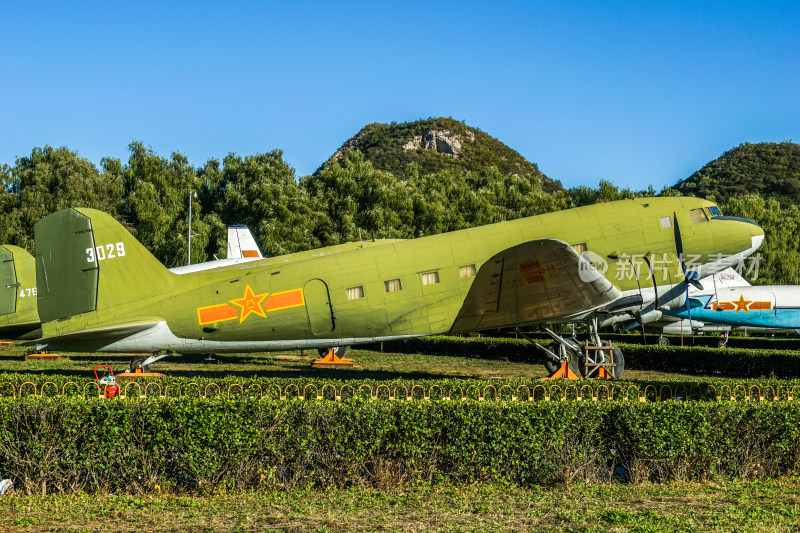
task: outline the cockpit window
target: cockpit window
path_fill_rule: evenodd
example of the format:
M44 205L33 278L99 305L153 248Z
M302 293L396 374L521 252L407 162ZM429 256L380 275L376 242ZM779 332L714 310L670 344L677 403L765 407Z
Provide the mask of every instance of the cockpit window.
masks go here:
M722 214L720 209L716 206L710 206L709 209L711 213L712 216L721 216Z
M697 208L699 209L694 209L690 210L690 214L693 225L694 224L702 223L707 222L706 214L702 208Z

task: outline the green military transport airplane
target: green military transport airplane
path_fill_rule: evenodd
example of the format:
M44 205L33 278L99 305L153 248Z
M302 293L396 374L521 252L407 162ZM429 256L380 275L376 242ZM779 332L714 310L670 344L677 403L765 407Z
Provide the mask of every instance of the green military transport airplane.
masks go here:
M36 330L41 326L37 310L37 294L34 258L25 250L16 246L6 245L0 247L0 339L15 339L34 334L38 337Z
M703 275L730 266L759 247L764 231L749 220L723 216L712 202L693 198L642 198L605 203L416 239L355 243L182 274L168 271L111 216L92 209L64 209L35 224L37 287L43 336L34 343L44 349L155 353L135 366L146 366L163 356L156 353L246 352L343 346L417 336L452 333L521 325L589 321L598 344L597 323L620 313L633 313L642 320L684 303L686 282L680 257L684 248L696 255L696 270ZM551 367L563 361L578 362L583 354L574 344L547 330L556 341L550 348L542 347ZM648 265L644 270L628 268L643 256Z

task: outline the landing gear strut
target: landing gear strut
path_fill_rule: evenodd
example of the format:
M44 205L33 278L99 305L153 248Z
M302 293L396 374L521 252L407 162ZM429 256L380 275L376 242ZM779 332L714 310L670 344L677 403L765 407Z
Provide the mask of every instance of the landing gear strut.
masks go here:
M600 339L599 335L597 317L589 322L589 334L590 340L585 347L572 339L566 339L548 328L542 328L554 341L546 347L524 335L522 336L541 350L545 357L545 367L550 375L554 377L565 377L569 374L567 368L575 375L583 378L588 377L614 379L618 379L622 376L624 369L624 357L620 348Z
M149 356L138 356L133 358L130 364L130 371L136 374L147 373L151 373L151 364L174 354L170 350L162 353L156 352Z

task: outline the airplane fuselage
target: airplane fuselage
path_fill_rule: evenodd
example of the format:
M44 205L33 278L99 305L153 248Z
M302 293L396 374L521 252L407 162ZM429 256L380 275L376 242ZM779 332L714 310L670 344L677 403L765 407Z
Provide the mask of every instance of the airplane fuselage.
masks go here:
M722 324L730 326L796 329L800 328L800 286L787 286L754 286L720 289L714 294L693 298L703 306L691 308L691 320L707 323ZM684 319L689 319L689 312L684 308L664 312L665 314Z
M679 220L684 249L696 255L697 264L708 264L712 259L749 252L758 247L764 233L751 222L714 216L694 224L688 211L706 209L714 204L696 198L649 198L600 204L416 239L373 243L354 243L180 275L143 263L132 253L139 245L132 236L118 234L113 218L88 210L76 210L92 215L93 248L112 251L106 258L76 256L76 264L97 265L96 296L86 301L96 309L58 318L52 309L42 336L56 347L70 346L99 351L150 351L167 349L182 352L235 352L355 344L376 340L445 333L498 325L575 320L576 313L533 320L520 316L484 322L463 320L465 303L476 276L485 276L491 259L519 245L545 239L563 242L580 252L586 250L608 263L604 277L622 294L639 291L641 286L650 286L650 271L630 268L641 256L658 256L657 274L659 288L672 286L684 279L677 256L672 219ZM81 337L80 331L98 331L108 327L106 339ZM548 277L544 270L524 273L529 284ZM135 324L129 331L119 327L124 324Z

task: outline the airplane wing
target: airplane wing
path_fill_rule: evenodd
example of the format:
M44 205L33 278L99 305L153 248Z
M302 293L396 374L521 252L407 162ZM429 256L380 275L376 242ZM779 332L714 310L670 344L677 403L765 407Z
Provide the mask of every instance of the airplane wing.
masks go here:
M515 324L554 322L594 310L617 299L621 294L605 277L598 272L567 243L553 239L538 239L509 248L497 254L481 266L453 326L453 332L494 328Z
M88 329L53 335L49 335L39 338L28 340L19 344L28 345L45 345L54 340L68 339L72 341L84 341L88 342L95 341L101 342L107 344L109 339L123 338L150 328L160 322L158 320L150 321L134 322L99 328Z

